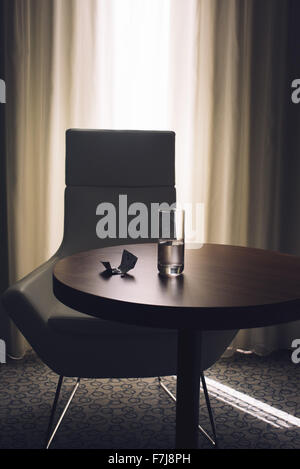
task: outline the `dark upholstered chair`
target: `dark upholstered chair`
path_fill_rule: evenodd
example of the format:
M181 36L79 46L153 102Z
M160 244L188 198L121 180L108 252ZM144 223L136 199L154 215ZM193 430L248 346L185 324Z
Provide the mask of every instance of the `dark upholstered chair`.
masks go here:
M166 202L170 204L176 201L174 159L175 136L174 132L86 130L71 129L66 132L66 178L64 234L61 246L53 257L33 272L7 290L3 297L4 308L39 356L60 377L50 420L46 447L50 444L58 426L57 424L50 439L54 414L62 382L64 376L78 378L67 409L81 378L142 377L176 375L177 340L176 331L129 326L103 320L72 310L58 301L52 292L52 269L58 259L79 251L120 244L154 241L150 239L99 239L96 234L96 225L99 218L96 214L97 205L102 202L111 202L118 208L120 194L127 195L129 205L134 201L142 202L149 206L151 202ZM218 359L233 338L234 332L208 332L203 334L202 370L206 369Z

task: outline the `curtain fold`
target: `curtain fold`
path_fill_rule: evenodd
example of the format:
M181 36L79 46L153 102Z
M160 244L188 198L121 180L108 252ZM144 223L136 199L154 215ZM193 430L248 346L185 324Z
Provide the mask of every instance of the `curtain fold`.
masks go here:
M14 282L38 266L56 250L62 237L63 217L64 166L65 156L64 147L65 129L72 127L90 128L173 129L176 133L176 181L179 201L204 204L204 241L277 249L282 247L282 202L284 195L283 147L286 143L285 118L286 59L288 11L288 1L278 0L127 0L5 0L7 97L6 114L9 251L10 283ZM288 347L299 328L298 324L240 332L232 345L232 350L239 348L264 353L280 347ZM15 356L21 356L24 349L24 341L14 328L7 348Z
M199 29L201 35L202 30L201 17L209 18L204 8L209 8L211 13L210 20L212 34L204 38L210 41L203 52L199 41L197 46L200 68L197 82L198 96L195 119L201 136L195 149L195 159L204 158L204 169L201 184L197 184L200 171L195 171L192 186L198 188L199 194L194 196L194 200L201 200L204 187L205 223L205 239L209 242L223 243L279 250L282 232L285 228L280 220L283 177L282 169L284 152L285 118L284 112L287 81L287 66L286 62L287 44L288 2L269 0L262 2L256 0L244 1L209 2L199 1ZM299 332L299 323L289 326L279 326L260 329L240 331L231 345L231 350L240 349L251 350L263 355L281 347L289 348L296 328ZM210 81L203 82L205 61L212 60L209 67ZM207 141L204 157L202 147L204 134ZM209 112L208 125L203 110L208 108Z
M49 74L51 69L51 32L52 6L51 2L43 2L43 8L39 9L39 2L5 2L6 46L6 75L7 91L6 122L6 142L7 192L9 279L12 284L28 273L45 259L45 248L47 244L47 194L48 180L47 176L48 160L43 157L47 135L48 107ZM9 322L9 334L6 338L8 352L15 358L22 356L25 346L25 342L13 324ZM48 45L45 49L46 40Z
M94 118L96 111L93 100L95 90L93 53L95 45L94 34L97 28L95 12L96 0L88 0L84 2L79 0L7 0L5 4L6 32L6 71L7 91L6 124L7 189L8 223L9 279L12 284L36 268L54 253L61 241L63 228L63 205L65 158L65 130L70 127L97 127L97 122ZM21 357L27 347L26 342L10 321L6 319L8 332L5 332L8 353L15 358Z

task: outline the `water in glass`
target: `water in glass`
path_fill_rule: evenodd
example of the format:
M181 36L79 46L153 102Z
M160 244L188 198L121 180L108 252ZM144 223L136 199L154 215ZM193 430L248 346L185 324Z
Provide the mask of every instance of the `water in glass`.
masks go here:
M184 267L184 240L159 240L158 245L158 269L161 275L174 276L180 275L183 271Z

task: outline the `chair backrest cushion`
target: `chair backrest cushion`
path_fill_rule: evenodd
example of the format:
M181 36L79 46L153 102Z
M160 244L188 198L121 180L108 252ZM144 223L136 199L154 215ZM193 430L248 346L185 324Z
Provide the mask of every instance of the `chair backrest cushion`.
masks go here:
M70 129L66 133L66 186L105 186L116 187L175 186L175 168L174 164L175 150L175 132L167 131L95 130Z
M170 205L176 203L175 178L175 136L174 132L148 131L127 131L83 130L71 129L66 132L66 179L64 237L60 251L60 255L68 255L74 252L119 244L127 244L156 241L151 232L151 217L155 216L154 211L163 203ZM147 210L147 220L137 231L141 228L139 237L124 237L124 219L128 226L141 212L129 209L136 207L136 203L143 204ZM102 219L107 213L104 209L107 204L111 204L115 209L116 230L108 231L107 237L103 237L99 228ZM143 236L147 227L147 237Z

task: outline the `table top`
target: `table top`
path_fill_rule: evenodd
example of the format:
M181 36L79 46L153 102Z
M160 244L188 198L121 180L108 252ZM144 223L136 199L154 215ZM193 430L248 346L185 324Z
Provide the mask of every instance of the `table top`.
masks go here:
M174 329L179 328L195 328L203 330L220 330L249 328L272 325L300 319L300 257L259 249L213 244L204 244L201 248L185 250L185 266L183 275L173 278L160 277L157 270L157 245L150 243L118 246L82 252L59 260L54 267L53 276L53 291L58 299L71 308L109 320L133 324ZM123 277L119 275L107 276L101 261L109 261L114 268L120 264L123 249L127 249L138 257L136 267Z

